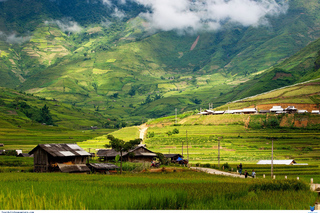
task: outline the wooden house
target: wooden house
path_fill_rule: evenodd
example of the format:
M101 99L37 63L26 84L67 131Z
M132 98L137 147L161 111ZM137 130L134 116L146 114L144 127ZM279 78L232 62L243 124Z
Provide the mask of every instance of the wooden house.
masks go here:
M138 146L132 149L127 152L123 152L122 155L123 161L136 162L150 162L157 156L156 154L145 147L143 146ZM118 154L120 157L120 152L118 152L112 149L101 149L97 152L97 156L101 159L100 160L108 161L109 160L115 160L115 158Z
M91 154L85 151L76 144L40 144L28 153L31 155L34 154L34 172L50 172L54 171L71 172L90 172L89 168L85 165L88 158Z

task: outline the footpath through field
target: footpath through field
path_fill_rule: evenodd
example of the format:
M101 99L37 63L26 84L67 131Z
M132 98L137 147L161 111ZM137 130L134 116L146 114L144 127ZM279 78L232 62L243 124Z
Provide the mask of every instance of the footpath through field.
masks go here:
M217 175L221 175L234 177L241 178L245 178L244 175L240 175L236 173L231 173L218 170L209 168L197 167L190 167L190 169L198 171L206 172L207 173ZM248 178L250 178L252 177L248 175Z

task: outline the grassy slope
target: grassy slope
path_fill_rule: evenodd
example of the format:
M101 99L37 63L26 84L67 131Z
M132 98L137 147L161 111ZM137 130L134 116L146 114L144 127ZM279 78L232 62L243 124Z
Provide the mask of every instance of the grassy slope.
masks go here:
M69 143L80 142L86 140L108 133L112 131L107 129L102 130L87 130L92 126L99 126L100 129L103 122L107 121L106 119L99 115L99 113L94 114L66 104L55 101L45 101L33 96L24 94L10 89L0 88L1 93L0 98L1 102L0 107L0 143L5 143L5 149L23 149L23 151L29 151L36 145L40 143ZM53 120L54 126L42 125L26 116L24 112L27 109L30 113L34 113L42 108L45 104L48 106ZM22 103L26 103L27 107L22 108ZM32 108L36 111L30 111Z

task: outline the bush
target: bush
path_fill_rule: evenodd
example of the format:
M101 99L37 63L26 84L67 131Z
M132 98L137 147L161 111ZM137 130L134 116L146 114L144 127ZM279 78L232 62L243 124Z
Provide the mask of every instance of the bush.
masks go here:
M172 134L179 134L179 131L176 127L174 130L173 128Z
M221 166L223 166L225 170L229 170L230 168L229 164L227 163L225 163Z

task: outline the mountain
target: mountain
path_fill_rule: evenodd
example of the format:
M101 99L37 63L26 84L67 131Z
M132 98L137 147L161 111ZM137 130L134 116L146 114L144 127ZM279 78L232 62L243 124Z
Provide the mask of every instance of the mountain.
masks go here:
M177 107L180 113L193 109L207 106L211 102L216 107L232 100L273 89L283 85L288 85L303 79L307 80L315 77L312 60L308 61L307 75L302 75L298 70L290 77L281 73L291 72L286 66L292 55L320 37L319 18L317 11L320 3L315 0L305 2L294 0L288 2L289 6L285 13L269 14L265 15L265 23L261 25L249 24L236 24L227 20L221 23L222 27L214 30L177 30L155 29L150 21L146 17L158 14L155 8L153 13L147 13L153 5L146 6L139 1L124 1L74 0L68 1L8 0L0 2L0 35L2 39L0 43L0 70L2 78L0 86L11 88L73 105L89 112L98 112L105 118L115 116L119 119L133 123L142 122L148 119L173 114ZM272 80L274 73L280 73L279 80ZM268 69L272 66L278 68ZM282 65L276 65L283 61Z

